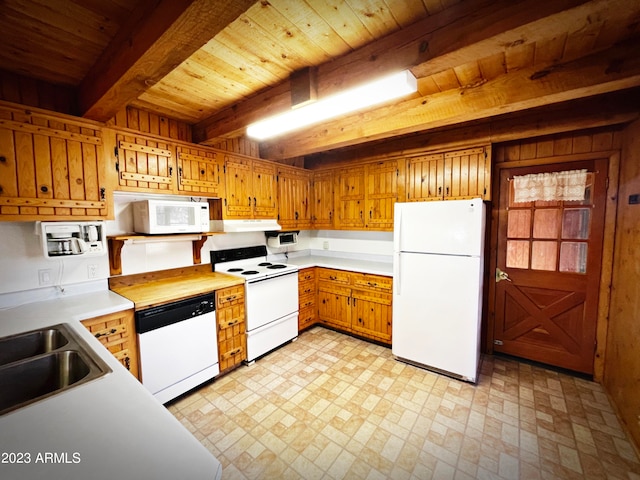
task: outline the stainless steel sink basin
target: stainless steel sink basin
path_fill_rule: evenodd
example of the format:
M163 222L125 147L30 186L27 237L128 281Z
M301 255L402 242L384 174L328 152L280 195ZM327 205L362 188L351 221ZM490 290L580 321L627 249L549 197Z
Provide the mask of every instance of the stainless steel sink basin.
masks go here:
M30 332L0 339L0 365L4 365L19 360L56 350L68 344L69 340L64 335L59 328L48 328L46 329Z
M60 324L54 326L0 339L0 411L1 415L60 393L98 378L112 371L107 365L68 325Z

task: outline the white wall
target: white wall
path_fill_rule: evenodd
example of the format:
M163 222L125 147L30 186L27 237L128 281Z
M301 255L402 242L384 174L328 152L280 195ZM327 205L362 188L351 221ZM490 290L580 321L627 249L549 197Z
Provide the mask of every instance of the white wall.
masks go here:
M40 236L36 234L36 222L0 222L0 257L2 264L0 271L0 295L15 292L54 290L60 291L66 286L99 280L106 281L109 277L109 265L108 256L72 258L49 260L43 254ZM391 257L393 248L393 236L391 232L323 231L300 231L298 246L284 249L268 249L270 254L280 254L286 252L297 252L304 255L307 251L350 256L357 258ZM122 250L122 271L124 275L192 265L192 243L187 239L173 242L126 243ZM222 234L209 237L201 250L202 263L210 263L210 250L216 250L266 244L264 232ZM116 220L107 222L107 235L130 233L134 230L130 202L145 197L138 195L116 194L114 203ZM96 274L90 279L90 270ZM0 308L3 301L0 296Z

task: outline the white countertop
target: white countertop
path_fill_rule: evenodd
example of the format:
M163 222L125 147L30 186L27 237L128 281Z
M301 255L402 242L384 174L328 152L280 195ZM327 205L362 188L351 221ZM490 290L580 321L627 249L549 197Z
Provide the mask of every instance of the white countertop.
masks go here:
M340 255L336 253L326 254L322 254L316 251L308 252L304 254L291 253L286 261L287 263L299 266L299 268L318 267L330 268L357 272L389 276L393 276L393 265L390 258L379 256L372 256Z
M111 355L79 322L84 319L132 308L132 302L108 290L104 290L24 305L0 311L0 337L59 323L66 323L90 345L112 369L112 373L92 381L4 415L0 418L0 476L3 480L72 479L112 480L116 478L147 479L218 479L222 468L215 457ZM16 463L16 459L22 459L24 463Z

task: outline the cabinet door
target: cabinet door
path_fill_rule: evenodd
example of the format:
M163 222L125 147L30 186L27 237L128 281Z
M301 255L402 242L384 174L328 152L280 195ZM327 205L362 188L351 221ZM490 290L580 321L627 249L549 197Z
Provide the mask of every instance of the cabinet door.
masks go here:
M2 106L0 110L0 219L5 220L27 221L32 220L44 220L105 219L112 218L111 193L107 188L106 170L103 155L103 138L100 126L36 112Z
M131 309L85 320L81 322L136 378L139 378L137 339L135 331L134 316L134 311Z
M276 170L275 165L265 162L253 161L252 190L250 191L253 203L253 218L262 218L275 219L277 216L277 208L276 201L277 197L276 184Z
M407 172L408 181L407 194L407 201L414 201L442 200L444 195L444 187L445 169L444 154L438 154L426 155L408 159Z
M366 165L365 175L366 221L366 227L369 229L393 231L394 218L394 205L398 197L398 177L399 173L397 160L389 160L391 161L378 162Z
M116 166L118 177L118 189L137 192L171 194L175 192L173 171L174 167L174 159L173 146L167 142L144 136L118 133L116 137L117 143L116 156L117 154Z
M309 205L310 185L310 172L300 169L295 168L279 167L277 175L278 199L278 220L283 229L306 229L311 227L311 218Z
M329 229L333 228L334 207L334 196L333 173L332 169L327 171L319 171L313 172L313 200L311 212L312 218L312 226L316 229Z
M392 325L391 321L392 315L392 294L375 292L371 291L354 289L352 293L352 328L353 332L369 338L391 344Z
M253 212L253 201L251 193L252 171L251 159L239 158L227 156L225 160L225 168L226 196L224 202L224 212L226 218L245 219L252 218Z
M246 360L246 331L244 285L240 285L216 291L216 298L217 306L216 316L218 324L218 343L219 365L221 372L225 372L241 364L242 360Z
M349 332L351 331L351 291L349 287L338 286L329 282L320 282L318 284L318 295L317 299L318 305L318 316L320 321L324 324Z
M338 228L357 228L362 229L365 224L364 218L365 184L365 174L364 165L359 167L345 168L339 169L336 173L337 177L336 184L335 206L337 213L335 226Z
M490 161L488 147L474 148L445 153L445 179L444 198L457 198L455 199L480 197L488 201L490 194Z
M178 179L178 189L179 193L197 196L207 196L224 197L224 178L223 174L224 166L224 159L220 153L201 147L195 147L177 146L177 153Z

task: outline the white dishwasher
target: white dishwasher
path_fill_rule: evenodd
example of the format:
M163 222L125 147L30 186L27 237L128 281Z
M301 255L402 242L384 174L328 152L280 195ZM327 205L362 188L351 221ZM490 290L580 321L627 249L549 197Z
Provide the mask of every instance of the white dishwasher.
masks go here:
M141 310L136 312L136 331L138 336L141 378L142 383L161 403L165 403L218 375L219 371L214 293L210 293Z

